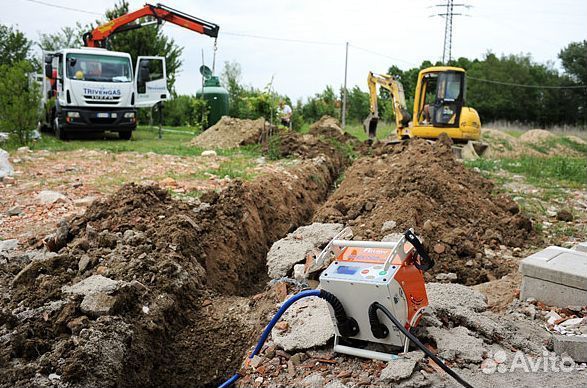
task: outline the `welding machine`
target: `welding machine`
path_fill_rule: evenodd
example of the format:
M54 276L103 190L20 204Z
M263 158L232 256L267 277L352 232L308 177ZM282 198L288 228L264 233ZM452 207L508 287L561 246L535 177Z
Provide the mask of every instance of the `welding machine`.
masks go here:
M343 345L340 340L358 340L402 347L406 352L409 344L408 340L381 310L374 307L380 304L389 310L401 325L408 329L417 325L428 303L424 281L423 272L435 265L411 228L396 242L339 240L338 237L348 232L344 230L327 245L317 259L318 265L329 258L334 257L327 269L320 276L320 288L336 296L344 308L348 317L356 323L355 331L344 330L342 334L333 310L330 308L335 328L334 351L351 355L388 361L394 358L393 354L351 346L352 341L345 341Z
M251 361L262 349L273 328L285 311L297 301L307 297L319 297L328 303L335 330L334 351L355 356L390 361L398 357L394 354L368 349L360 344L376 343L403 347L403 353L407 352L410 340L443 370L466 388L473 388L412 334L409 330L417 324L428 304L423 273L433 267L434 262L429 256L412 229L408 229L398 242L355 241L339 239L349 232L350 228L345 228L329 243L317 258L316 262L319 266L324 265L325 260L334 259L320 277L320 289L310 289L302 290L285 301L265 328L256 346L244 363L243 372L251 366ZM218 388L229 388L243 375L238 372L220 384Z

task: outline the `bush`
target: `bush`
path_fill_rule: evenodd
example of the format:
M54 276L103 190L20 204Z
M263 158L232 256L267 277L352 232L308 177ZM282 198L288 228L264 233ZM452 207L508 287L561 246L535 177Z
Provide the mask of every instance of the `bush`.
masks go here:
M163 103L163 125L168 126L184 126L193 127L198 130L202 130L206 127L209 109L206 101L202 99L187 95L179 95ZM150 122L151 108L139 109L138 117L140 122L145 124ZM152 113L153 115L153 124L159 124L159 114L156 108Z
M209 109L206 101L202 99L187 95L179 95L164 103L164 124L170 126L186 126L197 127L201 129L206 127L208 112Z
M36 127L39 117L40 95L39 86L30 76L33 70L31 63L25 60L21 60L11 65L0 65L0 96L0 129L9 132L16 140L19 144L24 145L30 143L32 132Z

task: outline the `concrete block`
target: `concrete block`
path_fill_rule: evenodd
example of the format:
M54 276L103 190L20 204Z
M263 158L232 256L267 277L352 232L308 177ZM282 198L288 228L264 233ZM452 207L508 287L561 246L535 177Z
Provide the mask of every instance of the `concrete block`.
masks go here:
M554 351L559 355L565 353L571 357L576 363L582 363L587 362L587 337L559 335L555 335L553 338Z
M587 253L587 242L582 242L577 244L572 248L575 250L580 252Z
M584 305L587 298L587 254L580 251L551 246L524 259L520 265L520 270L523 276L520 296L522 300L532 297L549 305L563 307L571 305Z
M555 306L564 308L570 306L578 306L585 305L587 298L587 291L539 279L526 276L523 276L520 291L520 299L525 300L529 298L533 298L550 306Z

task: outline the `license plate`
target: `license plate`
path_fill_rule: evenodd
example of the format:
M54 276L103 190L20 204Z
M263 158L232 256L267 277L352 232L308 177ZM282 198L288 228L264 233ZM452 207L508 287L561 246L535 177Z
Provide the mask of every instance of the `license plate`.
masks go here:
M97 113L97 117L100 118L109 118L109 113Z

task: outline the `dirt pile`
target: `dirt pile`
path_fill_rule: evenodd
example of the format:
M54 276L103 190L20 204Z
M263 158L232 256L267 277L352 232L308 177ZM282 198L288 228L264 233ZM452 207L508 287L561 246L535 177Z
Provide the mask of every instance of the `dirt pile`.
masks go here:
M491 193L494 186L490 181L470 170L454 159L449 142L440 141L432 145L427 141L415 139L401 145L374 147L374 156L360 158L347 170L340 186L315 215L314 221L346 223L352 227L356 238L378 240L392 232L400 233L411 227L424 238L426 246L437 263L431 274L451 272L457 274L457 281L468 285L479 283L507 274L512 269L502 264L497 255L486 257L484 247L498 249L502 245L516 247L524 245L526 239L532 232L532 225L528 218L520 214L517 204L507 196L494 197ZM385 221L394 221L384 226Z
M192 145L208 149L223 148L235 148L242 145L253 144L258 143L260 137L265 125L264 117L256 120L240 119L223 116L217 123L196 137L191 143Z
M535 129L524 132L518 137L513 136L501 130L492 128L482 128L482 140L489 144L489 149L484 155L485 158L495 159L506 158L517 158L524 155L535 156L558 156L558 155L575 157L584 156L585 153L584 148L587 143L582 138L575 136L564 136L542 129Z
M322 133L334 131L341 135L345 132L342 130L340 122L335 118L331 116L324 115L317 121L310 126L310 133L318 133L316 132Z
M201 201L183 202L172 199L166 191L154 186L127 185L114 195L91 205L85 214L63 223L55 234L46 240L55 251L0 259L0 290L4 298L0 303L0 386L100 386L104 387L159 386L202 386L214 384L238 367L244 350L250 343L264 313L263 299L242 298L258 291L266 281L265 256L272 242L310 220L314 211L327 195L341 167L339 159L321 155L316 158L294 162L286 168L260 176L251 182L234 181L225 191L205 193Z
M533 129L523 133L519 138L520 141L527 143L540 143L557 137L554 134L546 130L542 129Z

